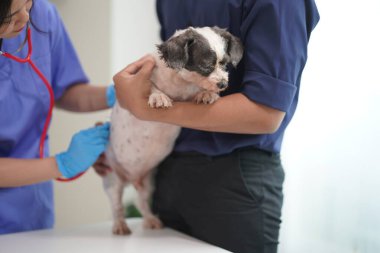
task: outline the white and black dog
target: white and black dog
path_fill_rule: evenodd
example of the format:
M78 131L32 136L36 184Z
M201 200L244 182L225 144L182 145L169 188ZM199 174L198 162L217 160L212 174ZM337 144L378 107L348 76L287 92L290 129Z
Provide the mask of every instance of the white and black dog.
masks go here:
M210 104L216 101L219 97L218 93L228 87L228 73L225 69L229 63L236 67L243 55L243 48L240 40L223 29L216 27L208 27L196 28L190 27L186 29L177 31L170 39L158 46L158 52L152 55L156 62L151 79L153 85L148 103L152 107L172 107L172 101L187 101L192 100L198 103ZM142 121L136 118L129 112L116 103L112 111L111 120L111 127L110 144L106 152L106 160L112 171L103 180L105 190L110 199L114 221L113 234L129 234L130 232L124 218L124 209L122 203L123 188L130 183L134 184L138 193L137 205L144 219L144 226L150 228L161 228L162 224L158 218L152 214L148 201L152 191L152 186L150 182L151 172L172 150L176 139L180 131L179 126L155 122Z

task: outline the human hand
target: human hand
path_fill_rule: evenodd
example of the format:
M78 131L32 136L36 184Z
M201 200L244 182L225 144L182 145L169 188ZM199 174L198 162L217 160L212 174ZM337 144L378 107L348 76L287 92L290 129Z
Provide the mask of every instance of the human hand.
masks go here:
M102 177L105 176L112 171L111 167L108 166L106 162L106 158L105 153L102 153L95 162L92 166L97 174ZM99 126L100 126L104 124L103 122L98 122L94 125Z
M102 177L106 176L108 173L112 172L112 170L106 163L106 157L104 153L102 153L98 158L96 161L92 166L97 174Z
M114 76L113 78L115 85L117 99L120 105L124 108L128 110L137 117L140 118L143 116L144 109L148 108L147 100L150 94L152 82L151 84L150 78L155 65L155 61L153 57L148 55L129 65Z
M100 126L95 127L80 131L74 135L69 146L68 150L57 155L55 157L59 170L64 177L70 178L88 169L98 159L99 155L103 153L109 141L109 128L111 124L107 123Z

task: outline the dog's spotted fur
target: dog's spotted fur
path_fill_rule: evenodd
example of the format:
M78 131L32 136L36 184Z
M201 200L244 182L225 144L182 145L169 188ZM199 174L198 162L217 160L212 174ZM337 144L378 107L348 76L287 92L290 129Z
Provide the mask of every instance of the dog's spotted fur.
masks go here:
M225 69L227 62L235 66L242 56L243 49L239 40L224 30L216 27L191 28L176 32L169 40L158 46L158 53L152 55L156 62L151 79L153 85L151 94L148 102L151 107L172 107L172 101L192 101L208 104L215 102L219 97L218 93L227 87L228 79L228 74ZM129 112L116 103L112 111L111 120L111 130L110 145L106 152L107 161L113 172L104 177L104 187L110 199L114 218L113 234L128 234L130 231L124 220L124 209L122 205L122 195L124 187L129 183L135 184L138 194L138 201L137 205L144 218L144 226L151 228L161 228L162 224L158 218L152 214L148 202L152 189L150 181L151 172L172 150L176 139L180 131L180 127L163 123L142 121L136 118Z

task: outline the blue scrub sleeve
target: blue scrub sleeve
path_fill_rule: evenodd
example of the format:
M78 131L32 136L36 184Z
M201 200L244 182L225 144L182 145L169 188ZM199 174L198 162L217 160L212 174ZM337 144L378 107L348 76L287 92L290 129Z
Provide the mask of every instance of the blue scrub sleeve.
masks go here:
M251 100L285 112L290 108L298 88L301 71L306 61L308 37L305 25L307 23L304 8L300 5L305 4L304 1L293 0L285 1L270 0L268 1L246 1L244 8L243 21L240 29L245 50L244 60L245 70L243 81L244 88L241 92Z
M78 57L72 43L61 19L55 7L51 4L51 11L49 12L50 26L49 33L51 37L51 58L52 80L52 84L55 96L55 99L59 99L67 88L78 83L88 83L89 81L81 65Z

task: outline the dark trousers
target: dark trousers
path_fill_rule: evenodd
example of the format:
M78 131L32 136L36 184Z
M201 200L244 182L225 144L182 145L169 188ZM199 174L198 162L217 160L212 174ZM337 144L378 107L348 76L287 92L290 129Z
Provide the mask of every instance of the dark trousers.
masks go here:
M165 225L204 241L237 253L273 253L277 252L278 239L281 220L281 211L283 199L282 188L284 177L284 173L279 155L252 148L246 148L235 151L230 154L212 157L196 153L173 153L159 165L156 176L156 189L153 196L153 211L158 215Z

